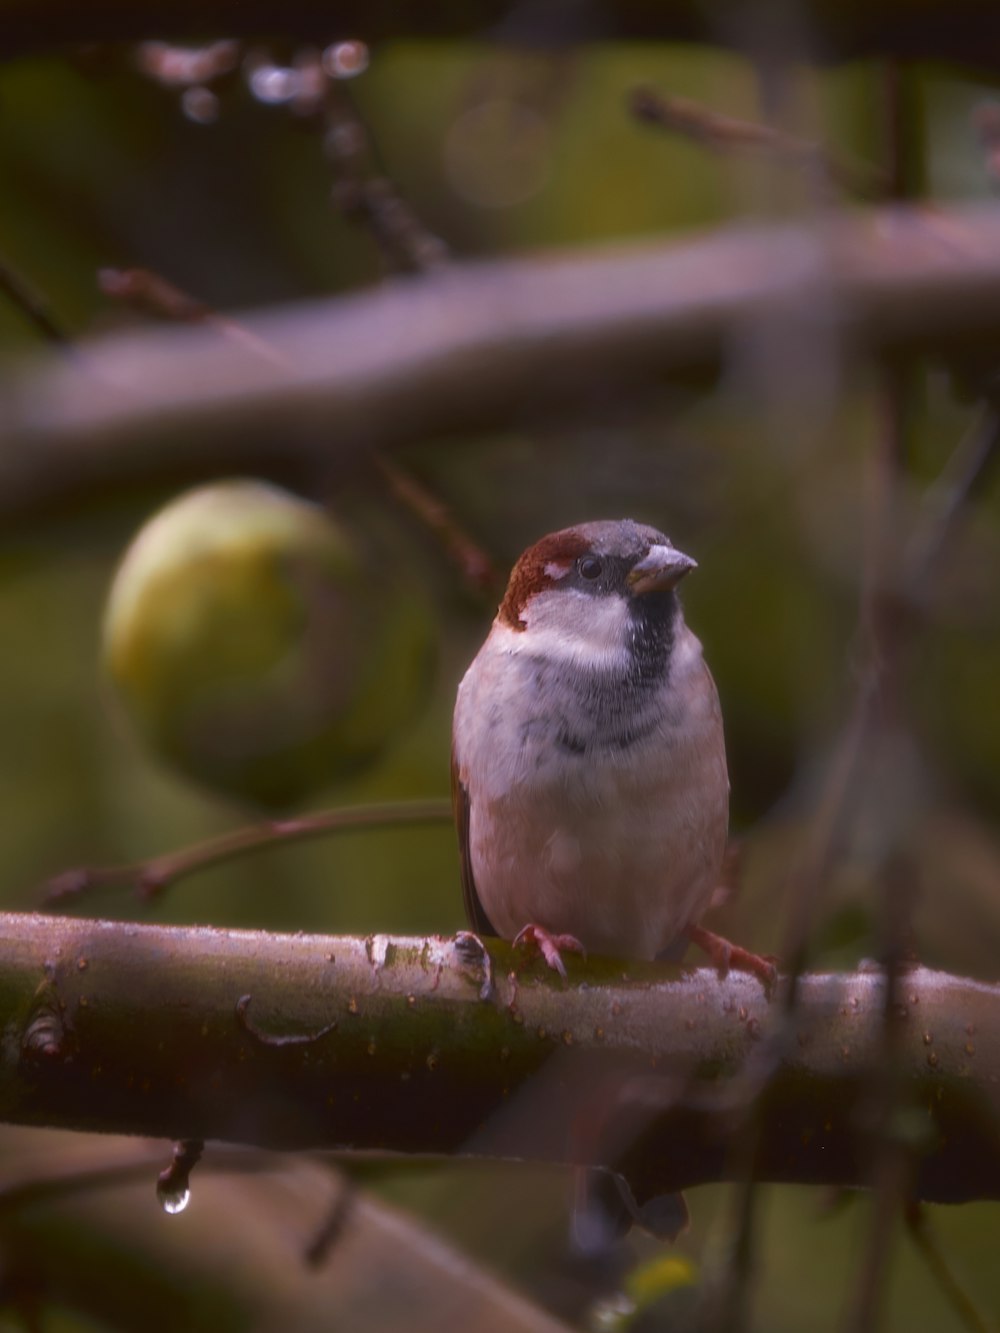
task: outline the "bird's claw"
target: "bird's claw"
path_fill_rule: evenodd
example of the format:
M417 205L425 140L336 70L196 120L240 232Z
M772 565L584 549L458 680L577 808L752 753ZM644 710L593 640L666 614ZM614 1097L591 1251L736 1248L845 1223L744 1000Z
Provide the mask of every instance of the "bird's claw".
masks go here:
M580 941L574 936L567 934L553 934L537 924L528 924L518 933L513 942L513 948L527 947L536 947L549 968L556 971L565 980L567 975L562 956L563 951L577 953L586 958L586 950Z
M454 947L463 960L478 964L482 967L483 978L480 990L480 1000L487 1001L493 998L494 992L494 985L492 959L483 941L477 933L462 930L457 932L454 938Z
M772 994L777 981L777 958L772 955L758 955L700 926L690 925L686 932L690 940L705 952L710 961L717 967L721 978L725 978L732 969L748 972L760 980L768 996Z

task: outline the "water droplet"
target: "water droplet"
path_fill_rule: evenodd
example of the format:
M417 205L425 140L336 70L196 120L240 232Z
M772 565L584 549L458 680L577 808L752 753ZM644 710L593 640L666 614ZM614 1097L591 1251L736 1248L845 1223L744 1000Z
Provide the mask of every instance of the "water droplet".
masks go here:
M217 121L219 113L219 101L216 95L206 87L199 85L185 90L181 98L181 109L186 118L196 124L206 125Z
M299 82L296 70L269 64L263 64L252 70L248 80L251 93L259 101L269 104L280 104L290 101L298 92Z
M369 49L364 42L357 40L345 40L328 46L323 52L322 61L325 72L331 77L337 79L351 79L365 72L369 66L370 58Z
M166 1186L158 1182L157 1187L157 1197L163 1211L169 1215L175 1215L184 1211L190 1202L191 1192L190 1188L186 1186L181 1188Z

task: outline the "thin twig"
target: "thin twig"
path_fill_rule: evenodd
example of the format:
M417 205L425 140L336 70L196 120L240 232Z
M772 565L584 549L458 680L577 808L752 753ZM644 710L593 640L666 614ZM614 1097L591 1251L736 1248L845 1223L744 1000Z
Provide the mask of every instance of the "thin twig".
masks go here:
M874 1199L868 1240L859 1263L854 1290L847 1303L844 1327L854 1333L875 1333L887 1278L896 1221L913 1184L912 1149L893 1131L902 1096L898 1071L900 1039L900 984L912 903L912 871L893 846L879 869L880 953L886 975L880 1054L869 1073L868 1139L871 1146ZM867 640L866 657L874 688L871 743L883 748L897 720L902 643L900 615L891 571L897 565L899 496L906 465L907 435L911 401L907 368L889 362L882 370L882 422L875 448L869 455L869 478L861 626ZM894 62L888 62L882 75L887 169L892 196L901 202L907 194L908 127L903 109L907 90L905 72Z
M325 123L324 146L327 158L338 177L332 196L335 206L348 217L363 224L374 238L390 272L428 272L448 261L448 249L441 238L429 231L386 173L376 168L374 145L353 97L343 83L327 79L324 106Z
M728 155L752 155L769 157L795 168L817 168L826 174L831 182L850 194L874 201L884 199L889 192L886 177L876 168L849 158L817 142L806 140L770 125L731 117L689 99L666 95L641 86L631 92L628 101L630 111L639 120L685 137L713 152Z
M345 1172L337 1170L330 1173L336 1179L336 1192L326 1214L310 1238L303 1252L303 1260L306 1266L315 1269L327 1262L332 1252L343 1236L354 1214L359 1197L359 1188L355 1180Z
M6 263L0 262L0 290L24 316L48 343L66 352L71 348L72 341L67 333L55 319L47 306L35 290Z
M972 114L972 125L984 154L984 165L993 185L1000 183L1000 103L994 100L987 100L976 107Z
M99 889L134 885L143 899L152 899L185 876L268 847L325 836L332 833L450 822L453 816L450 801L429 799L422 801L385 803L334 809L241 828L153 859L124 864L75 869L59 874L42 886L42 904L49 909Z
M388 485L391 493L433 533L471 588L478 594L497 595L502 589L502 575L489 555L460 525L444 502L382 453L375 456L375 465Z
M924 497L925 520L912 540L906 566L905 584L910 598L919 611L925 607L932 579L967 507L988 482L1000 456L1000 406L992 389L970 430L957 447L938 480Z
M333 201L343 214L367 227L378 244L390 271L430 273L449 257L444 241L429 231L401 195L391 178L378 165L378 149L349 89L337 80L327 79L324 106L325 125L324 144L326 155L338 178L333 191ZM375 455L375 465L394 496L434 534L472 589L477 593L498 594L502 578L489 556L459 525L445 503L382 454Z
M996 1333L1000 1325L988 1321L966 1292L951 1269L930 1226L925 1207L914 1202L905 1211L907 1231L956 1316L968 1333Z
M866 755L885 727L894 694L898 648L895 607L889 595L887 573L894 552L895 510L903 448L905 380L895 367L886 371L884 427L869 472L866 541L859 589L858 628L863 650L863 662L851 711L843 727L819 804L813 813L808 839L793 878L795 889L779 956L788 969L788 982L783 994L782 1018L745 1074L748 1114L734 1139L733 1160L736 1181L732 1247L711 1312L719 1329L741 1327L746 1323L758 1200L755 1167L762 1129L762 1096L784 1057L794 1023L800 981L808 962L810 940L820 900L854 816L857 780ZM884 1146L877 1173L877 1216L893 1211L898 1197L898 1176L906 1170L907 1160L887 1139L888 1121L894 1098L891 1068L893 1036L888 1022L895 1013L903 930L886 897L884 911L886 987L882 1059L870 1074L878 1085L869 1113L876 1127L875 1141ZM744 143L819 164L837 181L838 171L819 148L763 126L708 120L712 135L731 134ZM882 1271L884 1236L868 1253L861 1284L863 1290L877 1289ZM899 144L894 140L893 161Z
M98 272L98 285L104 295L116 301L169 322L208 326L235 344L263 358L278 368L292 369L287 359L265 340L257 336L244 325L222 314L204 302L179 288L161 275L149 269L134 267L129 269L104 268Z

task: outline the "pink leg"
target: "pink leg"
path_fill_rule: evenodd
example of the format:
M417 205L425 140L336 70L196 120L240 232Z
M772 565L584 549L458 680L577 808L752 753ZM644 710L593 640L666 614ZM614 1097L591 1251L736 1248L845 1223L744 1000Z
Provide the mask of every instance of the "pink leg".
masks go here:
M576 937L568 934L553 934L537 924L528 924L519 933L513 941L513 947L537 947L548 967L556 971L565 979L567 974L561 955L561 951L574 952L586 956L585 948Z
M769 994L777 981L776 961L773 957L757 955L698 925L693 924L688 926L685 932L690 940L705 952L709 959L718 969L721 976L725 977L731 968L751 973L761 981Z

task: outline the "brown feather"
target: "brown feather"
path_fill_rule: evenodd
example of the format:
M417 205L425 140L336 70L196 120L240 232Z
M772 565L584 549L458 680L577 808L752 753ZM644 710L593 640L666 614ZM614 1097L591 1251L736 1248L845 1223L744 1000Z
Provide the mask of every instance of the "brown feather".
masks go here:
M471 860L470 835L471 804L467 788L461 780L453 746L451 762L452 800L459 845L460 869L466 917L472 929L481 935L496 936L497 932L484 911L476 889Z
M557 581L549 571L554 566L570 567L575 559L590 549L587 539L574 529L567 529L547 536L523 553L513 568L505 595L499 609L498 620L519 633L527 627L520 616L531 597Z

